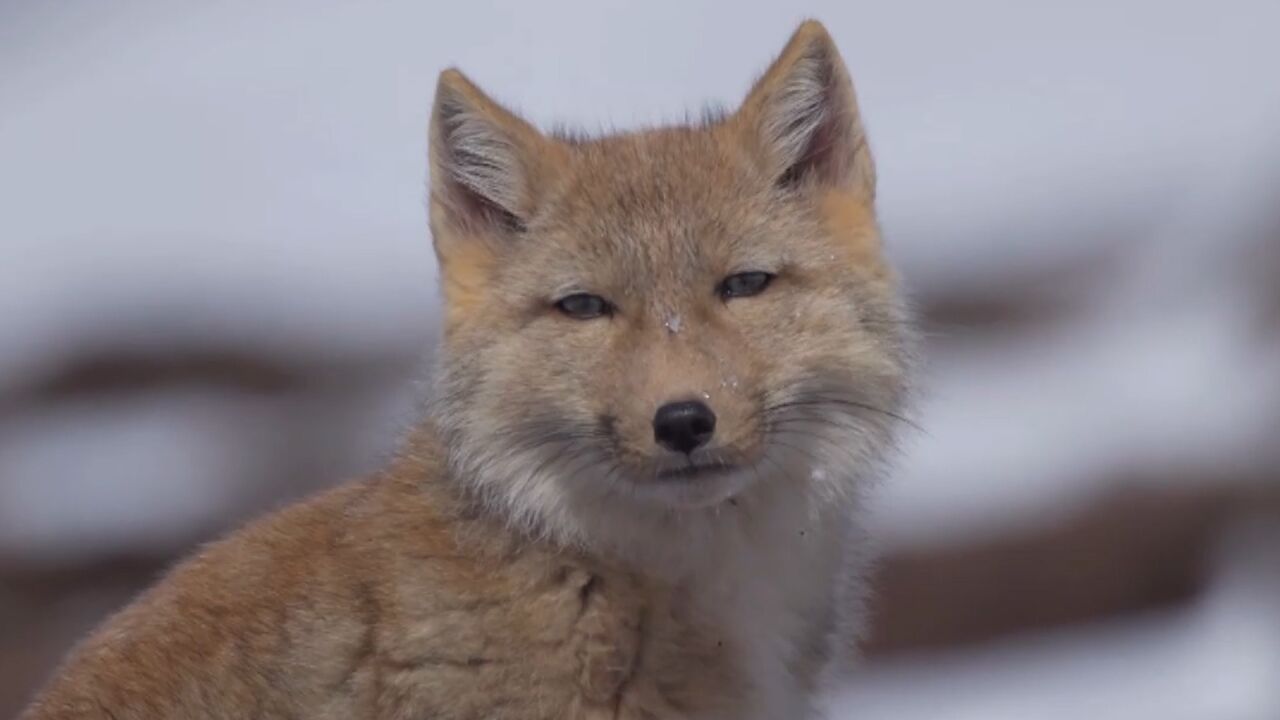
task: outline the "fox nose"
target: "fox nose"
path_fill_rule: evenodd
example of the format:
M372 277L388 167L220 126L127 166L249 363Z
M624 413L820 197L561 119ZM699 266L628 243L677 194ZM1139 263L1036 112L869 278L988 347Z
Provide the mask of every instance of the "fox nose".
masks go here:
M706 404L698 401L683 401L665 404L656 411L653 422L655 442L670 450L687 454L706 443L714 434L716 416Z

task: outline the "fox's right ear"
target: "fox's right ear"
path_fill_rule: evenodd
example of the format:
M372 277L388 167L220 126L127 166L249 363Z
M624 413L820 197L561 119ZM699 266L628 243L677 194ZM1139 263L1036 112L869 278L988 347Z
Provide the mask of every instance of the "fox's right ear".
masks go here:
M457 69L447 69L439 77L430 125L431 206L433 225L442 224L469 235L493 235L520 232L536 204L535 188L539 187L538 176L545 171L544 156L550 151L549 142L535 128L491 99Z

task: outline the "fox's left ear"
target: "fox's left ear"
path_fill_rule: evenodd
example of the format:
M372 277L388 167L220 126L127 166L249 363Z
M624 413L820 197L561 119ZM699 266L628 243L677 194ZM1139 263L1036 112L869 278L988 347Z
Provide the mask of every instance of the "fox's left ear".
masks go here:
M779 56L753 87L734 118L746 136L746 140L766 171L781 185L796 186L806 183L853 192L872 200L875 189L875 168L867 143L851 80L834 42L823 25L816 20L808 20L797 29Z

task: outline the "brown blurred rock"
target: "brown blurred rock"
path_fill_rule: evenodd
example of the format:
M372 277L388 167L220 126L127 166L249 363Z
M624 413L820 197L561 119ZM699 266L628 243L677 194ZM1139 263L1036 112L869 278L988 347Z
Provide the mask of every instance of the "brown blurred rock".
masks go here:
M977 643L1025 631L1040 630L1173 604L1193 597L1206 583L1209 557L1226 526L1255 512L1280 517L1280 488L1274 483L1213 485L1170 482L1166 491L1146 482L1139 487L1108 496L1056 525L1002 536L976 544L908 550L890 554L880 565L872 605L872 629L862 649L871 658L907 651Z

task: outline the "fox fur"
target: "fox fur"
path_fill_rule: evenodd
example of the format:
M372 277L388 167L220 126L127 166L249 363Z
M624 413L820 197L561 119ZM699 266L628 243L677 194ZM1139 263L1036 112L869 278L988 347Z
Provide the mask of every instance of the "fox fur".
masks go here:
M791 720L815 716L817 692L841 673L861 621L868 547L859 520L862 490L880 471L908 389L910 333L874 218L875 171L849 76L829 33L816 21L804 22L735 112L699 123L585 138L545 134L492 100L456 69L441 73L430 126L430 220L444 297L443 339L426 411L386 469L264 518L201 550L81 643L21 718L25 720L207 718L470 720L596 719ZM655 444L655 409L685 399L714 410L715 433L705 446L683 456ZM762 291L742 298L717 291L728 276L755 272L770 276ZM596 316L570 317L560 303L572 294L599 298Z

